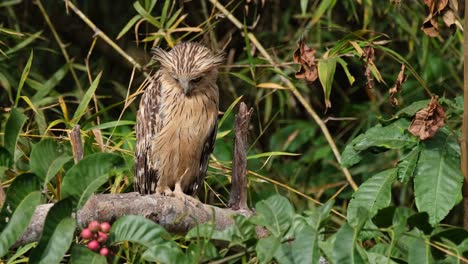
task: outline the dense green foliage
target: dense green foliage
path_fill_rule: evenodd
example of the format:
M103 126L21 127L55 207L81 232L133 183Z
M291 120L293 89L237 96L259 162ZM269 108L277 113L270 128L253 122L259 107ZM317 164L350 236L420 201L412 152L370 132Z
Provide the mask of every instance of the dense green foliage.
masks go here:
M427 14L424 1L302 0L293 5L290 1L173 1L169 0L107 1L31 1L14 0L0 2L0 178L7 197L0 213L0 258L9 262L58 263L63 259L76 263L105 263L106 259L80 245L72 213L82 207L92 193L120 193L132 191L135 114L145 78L154 70L149 49L155 45L167 49L182 41L201 41L216 52L224 51L227 56L226 65L221 67L219 79L221 110L217 140L200 200L223 208L228 203L233 149L232 144L234 115L239 100L254 108L249 140L248 161L248 203L258 213L250 218L236 216L234 225L223 231L214 230L211 223L200 224L184 236L171 235L160 226L142 217L124 216L113 224L110 239L115 256L107 258L116 262L196 263L209 261L258 263L317 263L321 256L333 263L460 263L468 252L466 231L459 227L462 223L460 153L459 141L463 111L462 32L441 27L441 37L427 37L420 28ZM422 141L407 131L417 111L427 107L432 95L437 95L446 115L445 125L431 138ZM12 247L28 225L35 207L42 203L55 203L48 215L41 240L18 248ZM311 83L294 77L299 66L292 62L300 38L316 52L318 79ZM85 157L75 165L69 133L75 125L80 125ZM398 106L391 106L388 91L396 81L403 63L408 78L397 96ZM264 227L270 235L259 239L255 231ZM370 47L376 53L372 59L368 56ZM345 177L348 168L352 178ZM354 181L360 187L353 191ZM224 12L215 3L228 9Z

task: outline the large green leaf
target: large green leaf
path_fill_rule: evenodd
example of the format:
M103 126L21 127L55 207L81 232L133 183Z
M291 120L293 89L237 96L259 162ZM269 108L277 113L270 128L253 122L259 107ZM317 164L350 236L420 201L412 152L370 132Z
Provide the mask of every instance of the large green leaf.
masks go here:
M178 244L173 241L165 241L150 247L144 252L142 256L145 260L153 262L168 264L173 263L183 264L188 263L192 263L183 253L181 249Z
M346 167L351 166L359 162L364 154L363 152L376 147L386 149L401 149L410 147L417 144L417 139L406 132L407 129L410 123L407 119L400 119L386 126L378 125L368 129L365 133L360 135L354 139L348 144L343 152L341 164Z
M434 263L434 261L431 252L431 246L427 243L426 242L427 238L425 238L424 234L418 230L415 230L418 232L412 232L414 236L414 234L419 234L419 236L411 237L410 239L410 243L408 243L409 248L408 251L408 263L429 264Z
M38 178L33 174L29 173L25 173L16 177L8 189L6 195L2 210L0 213L0 230L2 230L7 223L6 220L11 217L12 212L14 212L23 200L31 193L40 189L40 184Z
M327 107L331 107L330 97L334 76L335 74L337 58L335 57L330 57L328 58L323 58L319 60L318 67L318 74L324 93L325 99L325 103Z
M454 136L446 129L442 129L437 132L435 136L421 143L420 147L421 151L414 178L414 186L417 209L421 212L427 212L429 215L429 222L433 225L439 223L458 202L461 197L461 187L463 182L463 178L460 167L460 148Z
M123 158L114 154L106 153L96 153L87 156L78 163L68 170L64 177L62 185L61 194L62 198L72 197L73 200L78 208L82 207L86 202L90 195L97 190L100 186L106 182L113 169L124 164Z
M320 255L318 244L318 231L308 225L304 225L302 228L295 230L295 238L293 242L292 240L291 247L292 255L295 263L319 263Z
M16 108L10 110L10 115L5 126L4 142L4 146L12 156L14 161L16 161L15 151L18 138L20 132L27 119L27 117Z
M251 218L250 221L258 225L265 226L274 236L279 237L288 230L291 224L294 213L294 209L288 200L284 197L280 195L275 195L265 200L261 201L256 204L256 215Z
M116 222L113 223L111 231L110 239L111 243L115 243L123 241L129 241L133 242L138 243L147 247L151 247L157 244L164 242L164 238L170 237L166 230L159 225L141 216L131 215L120 217Z
M44 181L46 178L49 168L53 162L55 160L59 157L64 154L64 150L63 145L59 145L56 141L50 138L47 138L42 140L38 143L33 146L30 157L30 167L32 172L34 173Z
M376 214L378 210L383 208L389 205L391 201L391 187L397 175L397 169L388 169L372 177L363 183L353 195L353 197L348 206L347 215L350 225L354 227L358 224L360 216L359 212L359 208L365 208L369 212L369 216L371 217Z
M60 263L70 246L73 239L76 226L76 222L74 218L72 218L73 206L71 199L66 199L58 202L50 209L46 217L42 234L38 246L31 252L30 259L30 263Z
M0 165L1 167L5 167L7 168L11 167L13 161L11 153L5 148L1 146L0 147Z
M336 239L335 239L333 251L334 263L347 264L359 264L364 262L358 251L356 249L356 243L358 232L359 230L354 229L347 223L345 223L336 234Z
M41 201L41 194L39 191L35 191L28 194L21 202L11 216L6 226L2 231L0 235L0 257L2 257L7 253L9 248L14 244L27 228L33 215L37 205L39 205Z
M262 238L258 240L256 247L257 256L259 261L259 263L269 263L273 258L276 253L279 249L281 245L281 241L277 237L273 236L267 236L269 237Z
M71 258L70 262L73 264L107 264L107 261L105 257L98 254L81 245L77 244L76 244L72 246L71 254Z
M407 154L401 158L401 160L398 165L398 179L402 182L408 182L410 178L412 178L419 158L419 154L420 152L419 148L415 147Z

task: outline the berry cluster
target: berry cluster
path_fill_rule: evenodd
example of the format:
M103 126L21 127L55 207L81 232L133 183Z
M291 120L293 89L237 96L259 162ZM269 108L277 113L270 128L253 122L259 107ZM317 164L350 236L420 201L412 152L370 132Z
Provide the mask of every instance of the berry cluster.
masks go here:
M88 227L82 230L81 235L82 239L88 240L87 246L90 250L95 251L99 251L100 255L106 256L110 253L109 249L105 246L105 242L106 242L108 238L108 234L112 226L107 222L100 223L97 221L91 221L88 225ZM103 245L100 244L103 243Z

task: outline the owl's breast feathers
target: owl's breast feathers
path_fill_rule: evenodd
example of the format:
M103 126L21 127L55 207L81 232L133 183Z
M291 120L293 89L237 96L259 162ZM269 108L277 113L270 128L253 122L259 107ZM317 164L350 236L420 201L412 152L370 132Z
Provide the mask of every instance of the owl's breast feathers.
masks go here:
M186 96L180 89L176 89L172 79L158 75L145 92L142 98L137 118L137 146L135 158L135 185L137 190L142 193L162 192L167 188L173 189L178 181L184 193L191 195L196 194L204 179L207 168L209 156L212 151L216 135L218 106L218 91L215 83L194 91L190 96Z

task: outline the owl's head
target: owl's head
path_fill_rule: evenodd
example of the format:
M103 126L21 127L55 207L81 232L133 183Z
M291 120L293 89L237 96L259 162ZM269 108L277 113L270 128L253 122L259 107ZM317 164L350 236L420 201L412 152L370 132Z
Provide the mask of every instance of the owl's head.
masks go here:
M223 63L224 59L224 54L215 54L209 49L201 44L193 42L182 42L173 47L173 49L167 52L159 48L153 48L154 59L160 62L162 74L167 74L177 82L185 94L189 95L192 91L198 87L203 87L206 85L201 85L207 82L211 83L216 81L217 75L217 67Z

